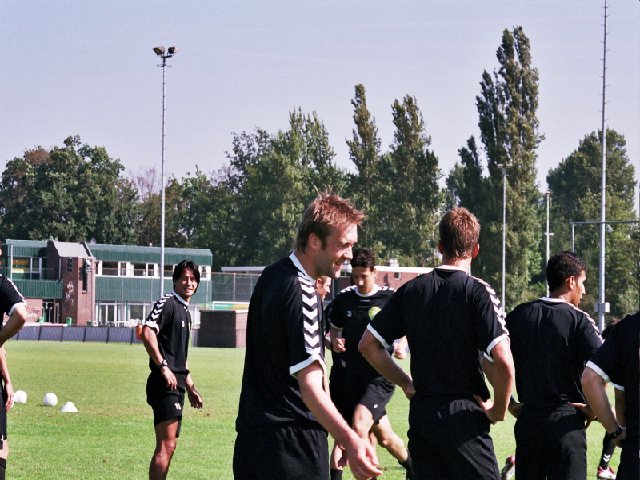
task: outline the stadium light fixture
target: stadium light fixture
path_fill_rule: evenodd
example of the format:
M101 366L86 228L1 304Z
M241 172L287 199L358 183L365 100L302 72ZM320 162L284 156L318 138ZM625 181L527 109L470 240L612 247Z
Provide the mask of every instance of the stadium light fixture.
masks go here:
M161 143L161 234L160 245L161 249L160 256L160 296L164 296L165 244L166 201L165 182L165 161L164 157L165 149L165 87L165 72L167 65L166 61L174 55L177 51L176 46L169 47L166 51L163 45L153 48L154 53L162 59L162 63L157 66L162 68L162 120Z

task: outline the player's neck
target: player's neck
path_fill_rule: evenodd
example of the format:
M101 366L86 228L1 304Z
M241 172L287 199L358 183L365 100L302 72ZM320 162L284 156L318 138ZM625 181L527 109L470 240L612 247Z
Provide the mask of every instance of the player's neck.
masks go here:
M472 258L471 257L457 258L450 258L443 255L442 265L447 266L459 268L469 272L470 270Z

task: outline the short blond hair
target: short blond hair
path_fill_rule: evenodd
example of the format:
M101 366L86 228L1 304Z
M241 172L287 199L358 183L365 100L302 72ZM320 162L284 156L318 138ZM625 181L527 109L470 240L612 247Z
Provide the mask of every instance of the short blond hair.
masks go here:
M310 234L314 233L319 237L324 248L326 239L331 232L332 228L336 228L349 225L358 225L364 220L364 213L356 208L354 204L348 199L344 199L337 195L326 193L322 193L317 196L305 210L301 221L298 228L295 245L296 249L304 252L306 248L308 240Z
M439 234L443 249L443 253L447 258L456 259L470 257L475 247L478 243L480 231L480 224L475 215L465 208L455 208L447 212L439 223Z

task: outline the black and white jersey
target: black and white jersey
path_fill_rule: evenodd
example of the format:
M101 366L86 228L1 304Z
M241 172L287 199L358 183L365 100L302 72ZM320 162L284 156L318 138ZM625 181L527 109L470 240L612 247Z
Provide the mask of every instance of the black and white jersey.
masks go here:
M20 293L10 278L0 274L0 311L2 315L6 314L10 317L17 305L26 303L24 298ZM0 318L0 328L2 324L2 318Z
M245 360L236 429L239 433L259 431L295 423L318 425L315 418L303 403L297 380L297 373L317 360L325 370L324 353L324 329L320 322L319 311L322 307L315 289L315 281L306 272L293 252L288 258L281 259L264 269L254 289L250 302L247 320Z
M516 385L519 401L530 407L537 408L555 407L570 402L584 402L581 386L581 376L586 362L602 343L594 322L589 315L563 299L551 298L542 298L537 300L521 304L506 316L507 327L510 333L511 349L514 360Z
M614 327L604 344L594 354L587 363L589 367L601 376L604 380L613 384L614 388L624 391L625 403L624 415L627 431L627 438L637 441L640 434L640 401L639 394L640 382L639 378L640 372L640 312L624 318Z
M482 371L481 360L483 354L490 360L491 351L496 344L509 337L504 322L504 315L494 291L487 283L458 268L441 266L426 274L419 276L401 286L367 328L386 348L390 348L394 340L406 335L411 354L410 359L411 373L417 394L426 397L451 397L468 398L476 394L487 400L489 394Z
M341 291L333 301L327 311L328 320L333 328L342 329L342 336L345 340L345 347L346 351L342 353L347 371L347 382L368 383L373 380L382 378L380 374L371 366L358 350L358 344L370 322L370 310L375 307L382 309L394 292L391 288L375 285L373 291L368 294L359 294L356 286L351 286ZM394 350L391 348L390 353Z
M191 318L187 302L174 292L164 296L156 302L143 324L156 332L160 352L167 362L169 368L173 373L182 374L187 374L187 356L190 336ZM158 371L157 367L150 358L149 364L152 371Z

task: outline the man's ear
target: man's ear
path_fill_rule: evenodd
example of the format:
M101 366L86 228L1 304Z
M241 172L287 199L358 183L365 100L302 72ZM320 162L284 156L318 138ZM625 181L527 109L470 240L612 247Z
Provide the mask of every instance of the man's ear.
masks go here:
M479 252L479 244L476 244L473 249L471 254L471 258L475 258L478 256Z
M444 246L442 240L439 240L438 243L437 247L439 252L440 253L444 255Z
M308 239L307 244L311 249L315 250L319 250L322 246L322 242L317 234L313 233L310 233Z

